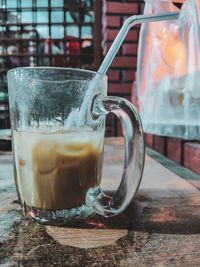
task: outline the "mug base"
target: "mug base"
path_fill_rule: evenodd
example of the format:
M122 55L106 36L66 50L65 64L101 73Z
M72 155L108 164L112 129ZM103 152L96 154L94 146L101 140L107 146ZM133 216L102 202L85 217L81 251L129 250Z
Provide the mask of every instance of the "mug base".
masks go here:
M25 214L25 217L30 219L33 221L43 225L52 225L57 226L66 225L75 221L80 221L84 220L89 217L96 212L91 208L93 207L88 207L87 205L83 205L77 208L75 208L68 210L61 210L51 211L39 209L34 207L30 207L27 205L23 205L23 209Z
M25 216L33 221L34 221L40 224L47 225L65 225L71 223L75 221L82 221L89 217L93 214L95 213L93 206L97 198L101 192L100 188L98 185L97 187L89 189L86 195L85 203L86 201L86 203L78 207L70 209L58 210L45 210L34 207L31 207L24 202L22 206L24 213Z

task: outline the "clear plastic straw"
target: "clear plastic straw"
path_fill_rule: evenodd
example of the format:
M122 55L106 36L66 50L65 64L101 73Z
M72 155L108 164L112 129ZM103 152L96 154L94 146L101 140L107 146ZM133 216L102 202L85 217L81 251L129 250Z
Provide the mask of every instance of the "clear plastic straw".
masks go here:
M118 50L126 36L130 28L137 24L149 22L160 21L174 20L178 19L179 15L179 12L167 12L169 13L164 13L149 15L134 15L130 17L125 20L123 25L115 39L113 43L105 57L101 65L98 70L99 73L105 74L107 71L110 65Z
M136 24L148 22L161 21L174 20L178 18L179 16L179 12L171 12L167 13L163 13L150 15L137 15L131 16L127 19L125 21L123 25L115 39L111 47L105 57L99 69L98 70L99 73L105 74L107 71L120 46L125 38L130 28ZM64 128L68 130L75 126L80 129L82 123L89 112L88 111L88 107L90 107L91 102L95 93L95 89L100 85L101 81L98 75L96 75L91 82L88 89L84 99L81 107L80 110L72 111L65 123L65 124Z

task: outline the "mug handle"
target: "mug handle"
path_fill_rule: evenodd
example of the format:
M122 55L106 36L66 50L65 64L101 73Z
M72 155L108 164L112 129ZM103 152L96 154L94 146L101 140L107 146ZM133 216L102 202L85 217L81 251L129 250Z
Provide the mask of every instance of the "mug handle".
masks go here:
M101 192L94 204L93 208L95 212L106 217L111 217L116 215L120 213L125 210L130 203L138 189L140 184L143 172L145 155L144 137L141 120L139 115L137 111L134 107L129 101L125 99L120 97L110 96L96 96L93 103L92 112L93 117L98 121L104 120L106 115L111 112L115 114L120 120L123 132L125 143L125 157L124 168L122 178L119 186L113 197L108 197L105 193Z

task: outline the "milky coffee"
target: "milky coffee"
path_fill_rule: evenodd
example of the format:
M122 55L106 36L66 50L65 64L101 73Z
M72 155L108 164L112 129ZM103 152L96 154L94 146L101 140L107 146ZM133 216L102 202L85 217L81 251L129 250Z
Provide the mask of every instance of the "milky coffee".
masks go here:
M48 210L57 210L70 209L79 207L85 203L86 195L90 188L94 188L100 184L102 172L103 133L86 131L68 132L61 131L53 132L38 132L14 132L14 153L16 173L16 182L22 203L25 202L27 206Z

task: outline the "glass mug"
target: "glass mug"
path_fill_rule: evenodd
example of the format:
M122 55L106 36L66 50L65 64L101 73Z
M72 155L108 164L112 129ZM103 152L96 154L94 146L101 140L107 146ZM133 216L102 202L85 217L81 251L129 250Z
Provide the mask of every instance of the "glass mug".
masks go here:
M130 102L120 97L107 96L107 77L99 73L79 69L44 67L25 67L8 70L8 85L13 152L14 176L19 199L25 214L40 223L49 224L62 224L78 219L84 219L96 212L106 217L110 217L121 213L129 204L138 189L142 177L144 162L144 141L141 121L138 113ZM118 189L112 197L106 195L100 187L102 173L105 124L106 115L110 112L116 114L121 123L125 141L125 159L123 175Z

